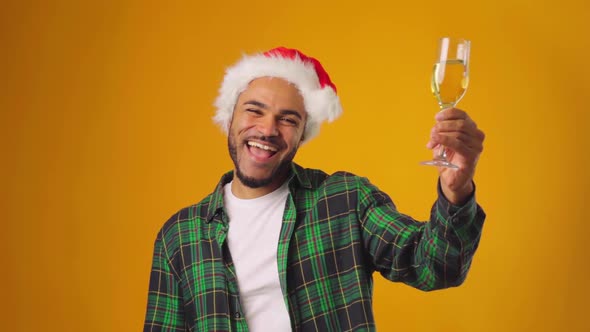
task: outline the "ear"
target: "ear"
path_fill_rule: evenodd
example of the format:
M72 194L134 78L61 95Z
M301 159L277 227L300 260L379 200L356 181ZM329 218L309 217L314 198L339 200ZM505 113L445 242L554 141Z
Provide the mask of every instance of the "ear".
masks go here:
M305 119L305 124L303 126L301 135L300 139L298 143L298 147L303 144L304 140L305 141L307 126L307 119Z

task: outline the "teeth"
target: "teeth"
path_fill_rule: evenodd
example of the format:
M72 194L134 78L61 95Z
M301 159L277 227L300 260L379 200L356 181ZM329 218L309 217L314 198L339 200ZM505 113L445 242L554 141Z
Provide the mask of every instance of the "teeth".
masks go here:
M269 151L276 152L277 150L276 148L261 144L256 142L250 141L249 140L247 144L250 146L256 147L261 149Z

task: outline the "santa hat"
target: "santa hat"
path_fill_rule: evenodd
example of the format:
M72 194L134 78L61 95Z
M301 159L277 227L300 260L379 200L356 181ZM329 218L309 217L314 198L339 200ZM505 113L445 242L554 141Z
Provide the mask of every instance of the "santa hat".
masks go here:
M304 133L304 143L318 134L321 123L327 119L330 123L342 113L342 107L336 92L336 87L325 70L317 59L305 55L298 50L279 47L263 53L244 57L233 66L227 69L217 98L215 102L216 112L214 120L227 134L228 132L234 108L240 93L244 91L252 80L261 77L275 77L284 79L296 86L302 95L307 116L307 121Z

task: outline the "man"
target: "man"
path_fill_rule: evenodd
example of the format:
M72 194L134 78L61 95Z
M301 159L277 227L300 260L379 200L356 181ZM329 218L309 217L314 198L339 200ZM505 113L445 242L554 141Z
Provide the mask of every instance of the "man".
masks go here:
M432 290L459 285L463 282L478 244L485 215L475 201L473 178L484 136L467 114L457 109L447 109L438 115L428 146L446 145L450 161L459 166L458 170L441 169L439 180L439 197L433 206L430 223L418 222L398 212L390 198L365 179L343 171L330 175L318 170L306 169L292 162L298 148L317 134L322 121L335 119L342 112L335 86L319 62L294 49L278 48L262 54L245 57L227 71L216 103L217 111L215 119L228 134L228 146L235 170L224 175L214 192L197 204L181 210L170 218L156 238L145 326L145 331L371 331L375 329L372 307L372 272L377 271L389 280L402 282L422 290Z

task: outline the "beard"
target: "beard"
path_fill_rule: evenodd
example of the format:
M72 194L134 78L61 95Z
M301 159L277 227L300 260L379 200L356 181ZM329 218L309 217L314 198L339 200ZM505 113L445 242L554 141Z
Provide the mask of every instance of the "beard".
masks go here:
M250 188L260 188L270 184L280 176L287 173L291 163L297 151L297 146L288 152L284 159L280 162L278 166L273 169L270 175L264 178L260 178L250 177L243 173L240 168L237 153L237 146L235 137L230 133L228 136L228 148L230 156L233 162L237 178L241 181L241 183ZM257 138L263 141L272 141L273 139L264 136ZM276 144L279 146L285 146L285 144Z

